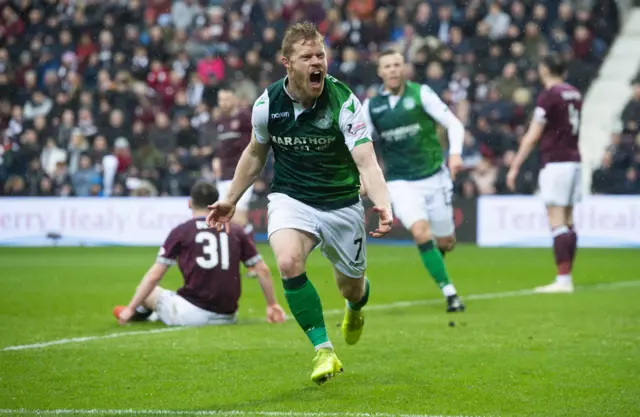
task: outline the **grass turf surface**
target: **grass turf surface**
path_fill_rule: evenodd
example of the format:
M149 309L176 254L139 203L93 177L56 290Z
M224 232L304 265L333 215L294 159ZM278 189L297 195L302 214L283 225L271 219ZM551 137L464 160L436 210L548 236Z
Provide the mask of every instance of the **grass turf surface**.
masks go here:
M328 262L315 252L308 262L308 273L321 295L332 340L346 372L320 388L309 381L313 349L291 316L284 326L264 323L264 303L257 281L244 279L240 315L243 325L140 334L13 351L1 350L7 347L61 339L163 328L158 324L147 323L118 327L110 313L114 305L127 303L141 277L155 257L157 248L0 248L0 410L0 414L17 414L17 409L36 410L95 410L92 415L133 414L121 410L218 411L220 415L259 416L271 411L273 416L347 415L351 413L488 416L640 416L640 282L618 285L614 283L640 280L640 260L637 250L580 250L574 275L580 289L572 295L525 295L468 297L466 314L448 315L439 291L423 269L414 246L368 246L369 277L372 284L370 308L363 337L356 346L347 346L341 339L337 326L343 304L333 280ZM483 249L461 245L445 260L461 295L497 293L526 289L550 282L554 275L551 251L532 249ZM174 267L161 285L174 289L181 283L178 271ZM272 253L265 245L261 250L276 277ZM394 302L432 300L422 304L386 305ZM275 280L280 303L286 308L280 284Z

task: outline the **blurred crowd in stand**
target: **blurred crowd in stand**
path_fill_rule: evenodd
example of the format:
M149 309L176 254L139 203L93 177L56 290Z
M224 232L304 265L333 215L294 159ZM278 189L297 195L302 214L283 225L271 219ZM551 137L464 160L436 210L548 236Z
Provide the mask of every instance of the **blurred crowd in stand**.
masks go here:
M436 90L467 127L463 156L466 169L455 184L458 196L507 193L505 178L541 87L536 72L537 61L550 51L561 53L569 62L568 81L586 93L619 29L619 15L614 0L573 1L483 0L394 1L390 0L210 0L15 0L0 2L0 196L184 196L196 179L216 180L210 165L217 143L217 92L221 86L232 86L241 105L249 108L257 96L272 82L285 75L278 52L286 24L301 20L313 20L326 37L330 73L350 86L362 100L380 87L376 69L376 57L384 47L396 47L407 57L407 76ZM640 154L633 152L640 125L640 83L635 83L634 96L623 112L621 132L617 133L601 167L593 177L596 192L638 192L637 168ZM537 185L538 158L534 155L523 165L516 192L533 194ZM270 160L256 186L256 198L267 194L273 167Z

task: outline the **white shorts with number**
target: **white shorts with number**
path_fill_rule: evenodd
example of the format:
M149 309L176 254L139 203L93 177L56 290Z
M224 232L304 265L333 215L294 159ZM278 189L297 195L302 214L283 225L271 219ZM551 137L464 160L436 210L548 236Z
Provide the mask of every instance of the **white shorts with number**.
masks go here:
M557 206L564 207L573 206L579 202L582 198L581 171L581 164L578 162L555 162L553 163L547 163L541 170L538 178L540 194L544 202L548 206Z
M252 198L254 185L251 185L246 191L240 199L236 205L236 209L242 211L248 211L250 202ZM226 180L224 181L217 181L217 187L218 191L220 200L225 199L229 191L232 180Z
M448 171L444 166L441 171L434 175L425 179L410 181L400 180L388 181L388 188L393 207L394 216L398 218L407 230L418 221L425 220L430 223L432 234L437 237L445 237L452 236L455 231L454 216L452 202L453 183Z
M212 312L202 309L192 304L173 291L164 289L159 297L156 306L156 313L159 319L168 326L198 326L209 325L232 324L236 322L236 314L225 315Z
M281 193L271 193L269 197L268 212L268 233L269 237L275 232L282 229L291 229L302 230L315 236L321 246L322 254L330 260L336 269L346 276L356 278L362 277L366 268L366 240L364 208L361 201L351 206L329 211L322 211L312 207Z

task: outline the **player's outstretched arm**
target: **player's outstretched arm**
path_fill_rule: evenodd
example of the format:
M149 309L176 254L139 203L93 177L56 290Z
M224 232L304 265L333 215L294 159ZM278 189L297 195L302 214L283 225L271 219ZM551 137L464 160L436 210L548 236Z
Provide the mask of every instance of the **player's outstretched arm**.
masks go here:
M270 145L258 142L253 133L251 141L243 152L236 168L234 176L227 195L224 201L219 201L207 207L211 210L206 219L207 223L210 227L215 227L220 231L225 224L230 222L235 211L235 206L246 190L255 182L265 165L268 155Z
M260 285L267 304L267 321L271 323L282 323L287 319L283 309L278 303L275 294L270 270L264 261L259 261L255 266L255 270L258 276L258 281Z
M378 163L371 138L370 128L372 124L367 115L368 110L364 111L362 105L356 96L351 93L348 99L343 104L339 116L340 128L344 136L346 144L359 171L361 181L368 197L374 204L374 210L379 214L379 228L369 234L374 237L382 237L390 231L393 220L390 201L383 173Z
M354 147L351 153L360 173L361 178L369 198L373 202L375 211L379 214L380 220L378 229L374 232L370 233L372 237L381 237L388 233L391 229L391 225L393 220L390 200L384 176L382 171L377 161L372 142L369 141Z
M254 134L252 132L252 138L249 144L242 154L235 172L226 200L235 205L245 192L256 180L264 168L268 155L270 145L258 142Z
M265 165L270 147L268 130L269 114L269 97L267 90L254 103L251 122L253 127L250 143L243 152L237 166L227 195L224 201L219 201L207 208L211 210L206 219L207 223L210 227L215 227L220 231L232 218L235 211L235 206L243 194L256 180Z
M169 267L169 265L158 263L154 263L147 272L136 289L135 293L129 304L121 313L119 317L119 324L125 324L132 317L137 307L141 305L146 300L162 279Z

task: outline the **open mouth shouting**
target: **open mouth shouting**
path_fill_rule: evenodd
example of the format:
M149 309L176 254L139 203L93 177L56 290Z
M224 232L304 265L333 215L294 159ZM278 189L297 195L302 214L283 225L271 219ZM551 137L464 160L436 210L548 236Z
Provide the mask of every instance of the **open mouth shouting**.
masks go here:
M309 83L312 89L321 89L323 82L323 75L322 71L318 70L315 70L310 74L309 79Z

